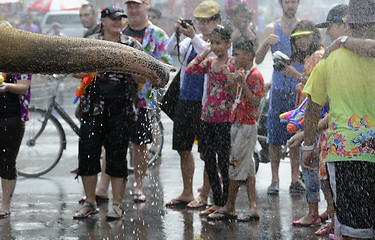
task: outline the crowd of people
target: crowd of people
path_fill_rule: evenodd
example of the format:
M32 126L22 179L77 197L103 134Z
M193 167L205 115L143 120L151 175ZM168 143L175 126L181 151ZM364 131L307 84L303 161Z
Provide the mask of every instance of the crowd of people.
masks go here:
M375 168L375 118L374 83L375 31L375 2L371 0L350 0L348 5L338 5L329 10L325 23L317 23L295 17L300 0L279 0L283 15L278 19L266 25L262 37L258 36L253 24L253 12L248 7L247 1L226 1L227 16L222 19L220 5L213 0L204 1L194 9L192 23L180 17L174 25L175 31L170 38L158 24L161 17L160 11L150 8L148 0L125 0L126 11L118 7L102 8L99 23L94 5L86 4L80 8L81 23L88 30L83 37L124 44L142 51L167 64L172 64L172 56L178 56L182 66L178 76L180 88L175 110L172 149L179 153L182 179L182 193L166 203L168 208L183 207L200 210L199 215L210 221L235 219L239 221L257 221L263 216L257 205L255 165L253 154L257 137L257 121L258 107L265 92L270 89L267 116L267 139L272 178L266 194L279 194L279 170L282 145L288 145L291 165L291 183L289 189L290 194L306 194L307 214L292 222L292 226L321 226L314 234L327 235L334 239L375 239L375 221L371 213L375 213ZM124 216L123 200L128 174L126 158L129 140L133 143L133 159L135 178L132 191L134 203L147 201L142 186L148 164L149 151L146 145L152 142L151 125L148 112L156 102L151 81L132 74L112 72L99 72L81 100L77 116L82 120L77 175L81 177L86 196L80 200L82 207L74 214L73 219L84 219L98 212L97 204L109 201L109 183L112 187L112 207L105 217L109 220L118 220ZM3 195L0 211L0 219L11 215L10 205L16 182L16 159L27 119L27 107L30 100L30 75L3 74L4 82L0 87L0 133L1 137L0 148L6 150L0 156L0 167ZM287 131L286 123L280 122L279 115L297 107L307 98L303 129L294 134ZM270 50L272 54L284 53L289 58L281 61L278 67L274 66L271 84L265 84L262 75L255 65L262 63ZM195 161L192 150L197 138L200 157L204 162L204 174L200 195L195 199L193 188ZM247 212L237 215L235 204L240 182L246 182L249 205ZM329 46L323 46L319 28L325 28L333 43ZM327 202L327 210L319 214L320 188ZM35 31L30 21L23 28L28 31ZM55 22L53 31L58 35L60 26ZM212 206L207 203L211 190L213 198ZM75 74L80 79L89 73ZM100 181L96 182L101 171ZM328 219L332 220L321 227Z

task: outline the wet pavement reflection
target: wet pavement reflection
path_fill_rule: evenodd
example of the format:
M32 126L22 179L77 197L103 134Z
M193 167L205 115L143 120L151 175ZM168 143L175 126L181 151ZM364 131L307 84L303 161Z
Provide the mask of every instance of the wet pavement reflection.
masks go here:
M289 194L288 190L290 182L290 163L288 159L282 161L280 167L280 193L276 195L267 195L266 190L270 183L271 175L270 164L261 163L257 176L257 188L258 204L261 215L260 220L246 223L230 222L210 222L198 215L199 211L183 209L167 209L164 204L181 193L182 185L179 158L178 154L171 149L172 135L172 122L163 114L162 119L165 130L165 141L162 156L157 165L148 170L144 183L144 192L148 200L144 203L136 204L132 202L131 191L134 180L133 174L129 176L125 197L124 206L126 213L122 220L110 222L106 221L105 215L112 202L99 205L99 213L85 220L73 220L72 216L80 207L78 202L84 194L81 180L74 180L75 176L68 172L77 165L78 138L68 127L64 125L67 135L68 142L62 158L56 167L50 173L38 178L19 178L13 200L11 217L4 219L0 219L0 239L152 239L182 239L186 240L197 239L229 239L233 240L242 239L328 239L328 237L317 237L314 233L319 227L308 227L302 228L292 227L291 222L307 214L307 205L304 194ZM67 79L64 83L59 101L67 111L73 115L75 106L71 103L78 81ZM202 185L203 163L199 158L195 145L194 152L196 167L194 179L194 195L198 196L197 188ZM238 215L248 209L247 195L243 184L239 191L236 205ZM327 206L321 194L320 212L324 211Z

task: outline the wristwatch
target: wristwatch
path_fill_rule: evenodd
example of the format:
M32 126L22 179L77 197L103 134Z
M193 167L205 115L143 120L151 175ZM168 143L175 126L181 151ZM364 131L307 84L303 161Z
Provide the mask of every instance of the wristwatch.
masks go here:
M310 151L315 149L315 144L314 144L310 146L305 146L303 141L301 145L301 150L304 151Z
M345 49L345 46L344 46L346 42L349 37L350 36L342 36L340 39L340 47L344 47Z

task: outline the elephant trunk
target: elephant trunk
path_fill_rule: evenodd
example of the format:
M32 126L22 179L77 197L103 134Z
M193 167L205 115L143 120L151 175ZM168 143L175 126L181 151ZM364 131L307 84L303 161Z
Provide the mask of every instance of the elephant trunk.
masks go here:
M9 73L50 74L61 74L105 71L124 72L150 79L154 87L163 87L168 83L170 71L175 71L173 67L163 63L155 59L144 52L135 49L122 44L106 41L65 37L48 36L22 31L14 28L3 21L0 25L0 71Z

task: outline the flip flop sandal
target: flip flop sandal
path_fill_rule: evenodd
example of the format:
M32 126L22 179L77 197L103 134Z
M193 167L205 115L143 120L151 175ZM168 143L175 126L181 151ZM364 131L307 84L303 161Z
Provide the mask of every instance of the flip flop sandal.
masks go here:
M166 207L171 208L185 208L186 206L189 202L177 199L172 199L172 200L166 203Z
M250 212L245 212L247 213L244 213L240 216L237 218L238 223L239 222L244 222L255 221L259 220L260 217Z
M210 221L214 221L229 220L233 220L237 219L237 215L233 215L221 210L217 210L211 214L207 216L207 220ZM215 216L211 216L215 214L217 215Z
M327 224L321 228L316 231L315 234L318 235L322 236L332 234L334 233L334 227L330 224L332 223L329 223Z
M188 204L187 205L186 207L189 209L198 209L203 208L207 206L207 203L203 201L200 199L198 200L194 200Z
M95 206L91 203L87 201L85 201L82 208L81 208L75 213L79 213L79 215L75 215L74 214L73 219L85 219L92 215L99 213ZM82 210L86 208L88 208L91 210L83 214Z
M215 212L216 210L212 208L208 208L204 210L199 213L200 216L208 216L210 214Z
M147 201L145 200L147 200L145 195L142 193L134 193L133 195L133 199L134 203L143 203Z
M9 217L11 213L9 212L4 211L0 211L0 219L3 219Z
M110 221L114 220L118 220L122 218L123 218L124 214L125 211L124 211L123 207L119 204L114 203L113 202L112 207L113 212L108 214L109 215L106 215L107 220ZM114 206L118 207L121 210L121 214L118 213L114 207ZM115 215L110 215L113 214Z

